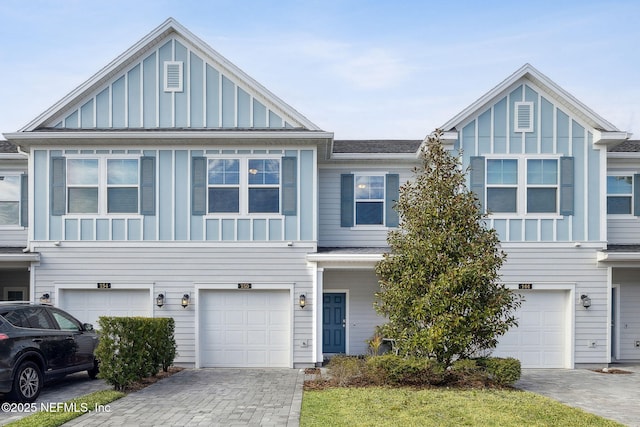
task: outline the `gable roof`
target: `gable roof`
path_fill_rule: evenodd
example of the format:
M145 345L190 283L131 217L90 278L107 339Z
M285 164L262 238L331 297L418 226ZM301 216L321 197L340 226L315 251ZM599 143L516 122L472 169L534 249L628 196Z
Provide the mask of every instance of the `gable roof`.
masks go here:
M622 136L622 139L626 139L626 133L621 131L612 124L603 118L558 85L531 65L527 63L457 115L443 125L440 129L446 132L454 130L469 117L478 112L485 109L488 105L498 98L503 96L509 89L521 80L528 80L545 91L557 102L568 110L575 114L594 129L607 133L608 132L614 133L616 138Z
M199 73L206 73L209 67L220 75L221 86L225 83L231 88L228 93L233 93L236 98L242 96L247 111L253 111L253 106L257 105L261 112L265 111L265 122L276 116L279 129L292 129L307 131L321 131L320 128L253 79L172 18L171 17L51 107L18 131L18 133L39 131L54 127L72 131L102 129L106 126L99 126L97 119L86 125L80 116L87 105L87 116L94 114L98 107L98 96L107 89L109 97L113 90L112 85L156 52L163 48L169 39L185 48L185 55L194 54L206 65ZM171 126L163 125L158 118L153 125L146 126L140 117L136 126L119 125L106 127L126 130L124 131L191 127L176 124L174 118ZM205 123L198 128L207 130L216 129L231 129L242 130L254 127L241 124L236 118L231 126L221 121L210 126ZM152 77L156 91L161 84L159 75L163 72L158 52L153 65L158 69ZM175 46L167 62L175 61ZM234 109L239 109L237 99L231 100L229 96ZM146 77L140 67L137 71L142 79ZM206 97L210 95L203 90L198 94ZM76 125L67 125L66 120L75 121ZM215 96L222 97L222 90L218 90ZM152 109L159 110L160 100ZM187 78L187 64L182 74ZM143 91L143 81L141 80L139 92ZM266 125L259 128L274 127ZM186 65L191 57L184 61Z

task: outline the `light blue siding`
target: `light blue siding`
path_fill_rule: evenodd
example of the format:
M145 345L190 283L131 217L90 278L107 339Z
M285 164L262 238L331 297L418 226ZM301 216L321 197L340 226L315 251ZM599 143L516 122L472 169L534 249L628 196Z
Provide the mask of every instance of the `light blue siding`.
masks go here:
M109 240L110 240L109 231L109 220L105 219L97 219L96 222L96 240L102 241Z
M186 78L190 73L189 69L188 54L187 48L176 40L175 43L175 60L183 63L183 90L180 92L175 92L175 126L179 128L184 128L188 126L188 91L190 85Z
M251 220L247 219L237 219L237 241L247 241L251 239Z
M205 235L204 224L202 216L190 216L191 220L190 229L190 240L194 241L205 240Z
M475 135L475 129L476 121L474 120L463 128L461 140L462 140L463 160L464 164L469 164L471 156L476 152Z
M79 239L78 232L78 220L76 219L66 219L65 222L65 240L77 240Z
M298 186L299 196L299 212L298 216L300 219L300 240L314 240L314 235L313 231L315 226L314 215L314 200L313 202L314 186L313 177L316 166L314 160L314 152L311 150L302 150L300 153L299 169L300 173L300 182Z
M253 127L258 128L263 128L267 126L267 116L266 112L267 110L265 106L261 103L255 99L253 101Z
M253 240L258 241L263 241L267 239L267 221L265 220L254 220L253 223Z
M282 118L278 116L278 115L271 111L269 111L269 127L272 128L278 128L283 126L283 123Z
M570 123L569 116L565 113L559 109L557 109L557 152L561 154L568 155L570 154L569 145L569 134Z
M231 219L223 219L222 222L222 240L227 241L231 241L236 239L235 230L235 221Z
M270 220L269 223L269 239L272 240L282 240L282 220L278 219L279 220Z
M207 64L206 69L206 127L220 127L220 122L219 116L220 112L220 76L219 72Z
M126 126L125 117L125 77L123 76L114 82L112 86L112 127L117 128L122 128Z
M143 231L143 240L149 241L150 240L157 240L157 216L146 216L144 220Z
M156 53L151 53L143 62L143 106L144 110L143 119L144 127L149 128L157 126L156 113L156 91L158 87L158 83L156 78L157 74Z
M493 146L494 144L493 152L502 154L507 152L507 98L505 97L496 103L493 108L494 135L494 139Z
M516 132L515 133L514 128L515 102L519 102L523 101L522 91L524 87L520 86L509 94L509 106L508 125L510 130L509 149L510 153L522 153L523 151L522 133Z
M130 219L128 222L128 228L127 239L131 241L135 241L140 240L141 232L141 221L138 219Z
M80 235L80 239L83 240L94 240L94 220L90 219L82 219L80 222L80 229L81 227Z
M508 221L499 219L500 220L494 220L493 223L493 227L496 231L501 241L507 241L507 222Z
M541 220L541 236L540 241L550 242L555 240L555 237L553 231L553 227L554 221L552 220Z
M230 128L235 126L235 115L236 111L235 106L235 85L229 79L222 75L222 127Z
M220 225L218 219L209 219L207 220L206 221L206 240L213 241L215 241L220 240L219 229Z
M249 128L251 125L251 114L250 110L251 102L250 95L245 91L238 87L237 92L238 101L237 122L237 126L241 128Z
M112 222L112 240L124 240L126 239L126 235L125 231L126 227L126 223L124 219L114 219Z
M201 128L199 127L204 127L204 94L205 94L203 77L204 73L204 69L203 60L192 52L190 54L190 77L189 81L190 105L190 127Z
M172 178L172 167L173 165L172 152L167 150L161 150L159 153L159 180L158 184L159 206L158 210L159 224L159 240L169 240L173 239L172 231L173 225L173 217Z
M103 90L96 97L96 124L97 128L108 128L110 125L109 97L110 92L108 87Z
M188 178L189 176L189 155L187 150L177 150L175 153L175 163L174 167L175 171L175 215L175 233L174 240L188 240L188 236L189 210L189 192L184 190L188 188L189 184Z
M91 99L81 107L81 128L90 128L94 127L94 101L95 100Z
M519 219L509 220L509 240L512 241L516 242L518 241L522 241L522 220Z
M74 129L79 127L78 120L78 112L76 109L76 111L66 117L64 122L66 128L70 128Z
M284 218L285 226L285 240L298 240L298 224L297 217L289 216Z
M554 121L553 119L554 115L554 106L547 100L543 97L541 97L541 116L540 121L541 143L541 153L553 153L554 147L553 129Z
M142 108L141 89L141 74L140 65L137 65L128 72L127 87L128 125L129 128L137 128L142 126L141 119Z
M536 219L533 219L529 220L525 220L525 240L528 241L537 241L538 239L538 220Z
M172 93L164 91L164 62L172 60L172 43L170 40L158 50L158 62L159 66L158 73L159 78L158 83L159 113L159 128L168 128L173 126L173 97Z
M533 132L525 132L525 153L539 153L538 144L538 122L539 118L538 109L538 93L536 92L527 85L525 85L525 96L524 101L533 103Z
M478 118L478 150L483 153L491 153L491 108L482 114Z

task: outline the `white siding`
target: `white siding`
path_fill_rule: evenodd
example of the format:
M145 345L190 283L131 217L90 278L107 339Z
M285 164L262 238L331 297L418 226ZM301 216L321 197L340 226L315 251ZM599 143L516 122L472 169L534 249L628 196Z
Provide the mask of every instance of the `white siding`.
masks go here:
M608 240L609 244L638 244L640 241L640 217L617 218L613 217L608 219L607 223L608 225Z
M324 291L329 292L347 289L349 294L347 311L348 321L348 350L350 354L359 355L367 354L368 346L366 342L373 336L376 326L384 324L386 320L377 314L373 308L374 294L379 290L378 279L374 272L370 270L325 270L323 279Z
M18 228L12 228L6 228L0 229L0 247L21 247L23 248L27 246L27 229L22 227Z
M305 258L306 253L315 251L314 247L295 247L241 246L237 244L221 245L194 244L181 246L144 244L130 245L102 245L64 242L59 248L45 247L37 248L41 255L41 264L34 267L35 295L41 295L46 292L54 296L57 287L73 286L77 288L96 289L97 283L110 282L113 289L138 288L150 289L153 300L160 293L165 294L165 304L161 309L153 304L153 315L159 317L173 317L176 322L176 339L178 346L178 356L175 363L190 365L195 363L196 341L196 322L195 315L198 302L196 284L203 286L208 283L236 285L241 282L260 283L284 283L293 285L293 295L306 294L308 304L312 304L314 268L307 265ZM312 310L294 307L293 346L293 364L310 364L312 359L312 346L302 347L302 341L310 342L312 337ZM191 297L190 305L185 309L179 304L184 293L189 293ZM55 296L51 303L58 305Z
M570 248L557 246L524 248L507 246L503 248L507 254L507 259L501 271L502 281L507 284L531 283L534 289L540 285L561 287L571 286L575 289L571 303L575 311L574 330L575 364L606 363L608 355L608 333L607 322L609 298L607 280L607 269L598 267L596 261L596 250L587 248ZM591 308L586 309L579 304L581 294L587 294L592 300ZM596 342L596 347L589 347L592 341Z

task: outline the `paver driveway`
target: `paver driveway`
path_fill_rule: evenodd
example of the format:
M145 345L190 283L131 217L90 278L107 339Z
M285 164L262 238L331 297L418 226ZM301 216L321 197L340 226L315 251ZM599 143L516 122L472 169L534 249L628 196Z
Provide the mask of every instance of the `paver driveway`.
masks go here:
M110 412L91 412L66 423L65 426L187 426L244 426L248 425L275 426L298 426L300 413L304 375L303 370L293 369L186 369L140 391L129 395L110 404Z

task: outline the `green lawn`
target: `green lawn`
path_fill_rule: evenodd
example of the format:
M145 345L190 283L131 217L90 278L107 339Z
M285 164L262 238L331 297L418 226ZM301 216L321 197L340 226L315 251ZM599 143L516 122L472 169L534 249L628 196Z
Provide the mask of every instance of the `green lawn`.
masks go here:
M316 391L305 391L303 397L300 426L304 427L315 426L497 426L621 426L621 424L569 407L547 398L528 392L505 390L460 390L442 389L416 390L405 388L392 388L369 387L365 388L333 388Z

